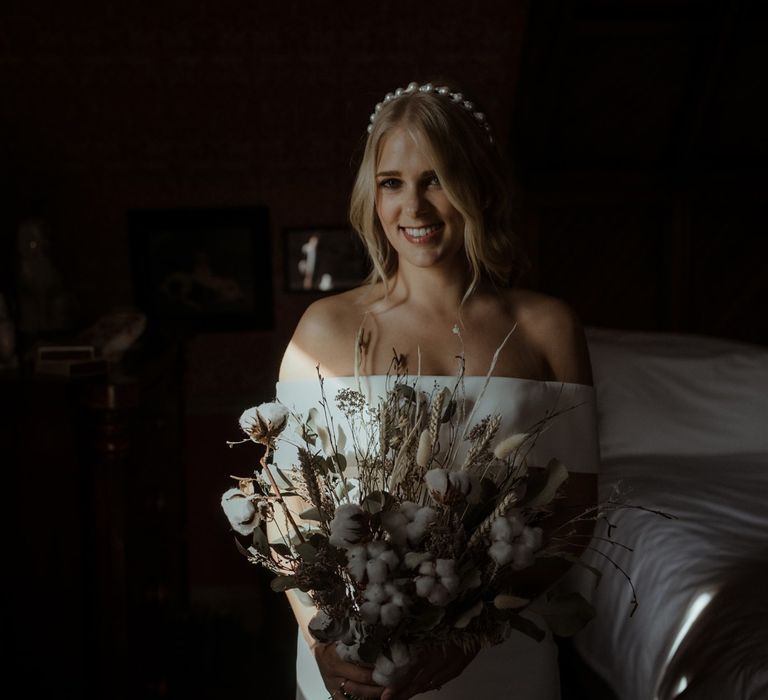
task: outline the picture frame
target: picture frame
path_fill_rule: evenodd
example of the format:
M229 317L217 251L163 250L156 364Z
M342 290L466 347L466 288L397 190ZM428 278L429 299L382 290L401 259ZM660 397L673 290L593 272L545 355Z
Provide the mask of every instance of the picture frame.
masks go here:
M187 208L128 211L127 216L136 303L150 320L198 331L271 330L274 326L271 242L267 207L231 207L227 208Z
M347 226L316 226L288 228L283 231L283 249L285 265L285 291L290 292L303 292L326 293L342 291L356 287L363 284L370 271L369 259L365 247L356 232Z

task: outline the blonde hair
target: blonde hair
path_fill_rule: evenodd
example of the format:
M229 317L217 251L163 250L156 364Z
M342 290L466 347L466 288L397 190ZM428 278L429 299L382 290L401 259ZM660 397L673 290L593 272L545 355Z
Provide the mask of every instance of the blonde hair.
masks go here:
M511 197L511 183L503 156L486 131L470 112L440 93L416 90L385 103L376 114L365 147L352 192L350 204L350 221L368 250L373 267L368 281L390 283L397 271L398 259L381 226L376 210L377 185L375 175L384 138L393 128L405 126L421 143L448 198L465 220L464 246L470 277L464 297L465 301L484 279L499 287L505 287L515 282L527 265L520 241L513 229L513 213Z

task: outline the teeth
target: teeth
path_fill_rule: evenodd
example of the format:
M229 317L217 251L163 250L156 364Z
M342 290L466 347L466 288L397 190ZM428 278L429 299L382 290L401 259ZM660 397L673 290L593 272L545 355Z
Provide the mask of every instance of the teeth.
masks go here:
M441 225L439 224L436 224L428 226L416 228L403 227L404 231L412 238L420 238L425 236L439 229Z

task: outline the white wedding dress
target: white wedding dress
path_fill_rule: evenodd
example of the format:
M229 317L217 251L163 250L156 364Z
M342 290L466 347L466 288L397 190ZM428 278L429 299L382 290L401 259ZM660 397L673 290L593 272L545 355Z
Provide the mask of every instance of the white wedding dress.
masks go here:
M502 417L498 436L503 437L526 430L544 417L546 411L552 412L574 407L551 420L538 438L528 458L529 465L545 466L551 457L557 457L572 472L596 472L599 461L594 389L586 385L493 376L474 411L471 424L494 412ZM541 644L517 632L503 643L481 651L462 674L436 691L418 695L425 700L501 700L559 700L560 694L556 647L549 634ZM301 633L297 645L297 700L327 700L329 696L315 661ZM359 388L354 377L325 378L324 391L336 425L346 426L345 419L336 409L334 400L338 389L358 387L374 404L385 391L386 376L361 376ZM300 416L305 416L310 408L319 406L319 383L317 379L277 383L277 398ZM485 382L485 377L465 377L463 381L467 416L471 413ZM297 462L295 447L285 440L280 442L275 454L275 463L283 469ZM436 385L454 387L456 377L420 377L419 388L428 392ZM301 440L283 435L296 444Z

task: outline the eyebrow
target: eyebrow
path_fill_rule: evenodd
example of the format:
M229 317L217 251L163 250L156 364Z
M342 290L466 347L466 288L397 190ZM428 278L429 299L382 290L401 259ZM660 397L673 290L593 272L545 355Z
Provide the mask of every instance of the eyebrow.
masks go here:
M376 173L376 177L386 177L401 176L401 172L396 170L389 171L384 171ZM422 172L421 177L430 175L434 175L436 174L434 169L433 169Z

